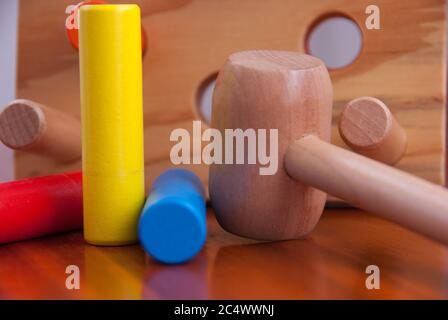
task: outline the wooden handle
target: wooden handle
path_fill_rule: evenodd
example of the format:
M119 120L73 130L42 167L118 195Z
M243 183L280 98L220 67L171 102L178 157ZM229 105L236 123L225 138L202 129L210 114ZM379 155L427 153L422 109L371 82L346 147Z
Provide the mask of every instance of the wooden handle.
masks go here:
M385 103L376 98L370 97L360 97L349 102L342 112L340 118L338 127L341 137L348 146L356 152L373 159L392 165L398 162L404 156L407 146L407 136L405 131L394 117Z
M393 221L401 225L448 245L448 191L442 187L431 183L386 165L327 143L312 135L308 135L296 141L289 147L285 157L285 167L288 174L295 179L343 199L355 206L376 214Z
M12 149L25 151L55 158L61 161L68 162L81 159L81 126L79 120L71 116L52 108L47 107L30 100L19 99L11 102L0 115L0 139L4 144Z

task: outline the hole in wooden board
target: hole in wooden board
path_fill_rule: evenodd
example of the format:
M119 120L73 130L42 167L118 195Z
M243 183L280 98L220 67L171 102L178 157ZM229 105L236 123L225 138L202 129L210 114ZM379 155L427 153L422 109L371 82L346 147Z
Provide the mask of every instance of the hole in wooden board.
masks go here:
M206 78L201 84L198 89L196 96L196 102L197 110L201 118L207 125L211 125L212 105L212 100L214 88L215 88L217 73L214 73Z
M305 45L308 53L321 59L329 69L338 69L346 67L354 62L358 57L362 48L362 33L357 23L353 20L346 16L340 15L328 15L318 19L312 24L307 36Z

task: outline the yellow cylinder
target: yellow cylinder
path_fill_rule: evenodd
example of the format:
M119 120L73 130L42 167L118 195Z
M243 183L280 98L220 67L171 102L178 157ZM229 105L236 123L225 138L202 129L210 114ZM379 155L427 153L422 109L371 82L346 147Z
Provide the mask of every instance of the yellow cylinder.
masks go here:
M109 246L130 244L137 241L137 222L144 203L143 115L142 96L141 29L139 7L135 5L90 5L81 7L79 15L80 19L79 42L83 155L84 237L86 241L92 244Z

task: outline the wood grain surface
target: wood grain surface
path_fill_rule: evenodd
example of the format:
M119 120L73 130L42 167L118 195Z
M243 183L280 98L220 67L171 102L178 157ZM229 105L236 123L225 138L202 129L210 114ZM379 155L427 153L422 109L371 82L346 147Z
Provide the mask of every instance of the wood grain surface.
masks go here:
M278 242L257 242L233 236L219 227L210 209L208 216L208 240L202 252L190 263L178 266L162 266L146 256L139 246L132 246L108 248L92 246L84 243L80 232L71 233L0 246L0 299L269 299L448 299L447 277L448 249L391 223L361 211L345 209L326 210L316 229L307 239ZM77 265L80 269L81 281L79 290L68 291L65 287L67 265ZM365 271L368 265L377 265L380 269L380 290L366 290L365 283L367 275Z
M339 133L344 142L354 151L365 156L382 162L388 164L393 165L400 161L405 153L407 145L407 136L405 131L395 118L388 107L381 100L371 97L360 97L349 102L340 115L338 126Z
M209 190L211 202L219 222L226 230L238 235L260 240L285 240L302 238L313 230L321 215L327 198L325 193L298 179L291 179L284 167L287 151L296 140L311 133L323 141L330 141L332 104L333 100L331 81L327 70L322 61L309 55L282 51L258 50L239 52L231 55L219 73L213 99L212 127L217 129L222 140L215 153L225 155L225 159L210 165L209 178ZM238 162L240 145L238 140L247 140L246 156ZM229 136L228 132L239 128L252 134ZM228 149L229 144L233 150Z
M306 51L305 40L309 29L323 17L337 13L350 17L359 24L363 37L363 45L360 55L353 64L345 68L331 71L331 76L334 86L333 143L345 146L337 132L336 124L342 107L353 98L366 95L380 98L389 106L400 124L405 128L409 141L407 152L397 167L439 184L443 184L445 175L445 83L444 79L445 61L444 51L445 19L443 0L413 0L405 1L379 0L374 3L381 9L381 30L367 30L365 26L365 9L371 2L367 0L324 0L318 1L296 0L229 0L221 1L199 0L111 1L112 2L134 2L142 6L142 22L148 35L148 51L144 60L144 94L147 183L170 165L169 151L173 143L168 140L172 129L182 127L191 130L191 120L201 118L196 110L197 92L202 83L221 68L226 58L235 51L255 49L285 50L302 52ZM64 27L66 6L77 1L69 0L27 0L21 2L20 11L18 73L18 98L28 98L79 117L79 85L77 52L72 49L66 38ZM16 152L16 177L20 178L78 169L81 163L65 164L40 156ZM207 167L195 165L190 167L206 181Z
M79 119L71 116L54 108L50 108L30 100L22 99L18 99L12 101L0 114L0 139L3 144L15 150L20 150L53 158L65 163L81 159L81 125Z

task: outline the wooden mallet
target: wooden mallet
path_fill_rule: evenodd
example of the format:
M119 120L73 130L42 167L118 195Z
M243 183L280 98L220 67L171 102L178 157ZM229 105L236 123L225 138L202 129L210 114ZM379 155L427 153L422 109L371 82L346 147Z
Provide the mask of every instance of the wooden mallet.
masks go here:
M268 51L250 51L232 54L219 74L213 100L212 126L224 134L224 129L278 129L278 157L279 169L275 175L259 175L259 164L211 164L209 188L211 200L219 222L226 230L242 236L263 240L281 240L302 238L311 232L317 223L323 211L327 192L344 200L353 205L374 213L448 245L448 191L441 187L360 155L330 144L330 135L332 112L332 84L327 70L319 59L299 53Z

